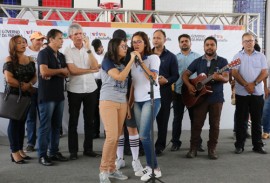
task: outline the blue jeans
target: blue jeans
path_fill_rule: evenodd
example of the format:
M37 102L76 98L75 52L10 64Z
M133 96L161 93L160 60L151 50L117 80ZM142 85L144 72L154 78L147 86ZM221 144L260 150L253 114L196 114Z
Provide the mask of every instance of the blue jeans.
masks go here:
M31 97L31 103L27 116L26 122L27 128L26 126L27 136L27 140L28 138L27 144L34 147L36 143L36 125L37 113L39 113L38 107L37 100L38 95L37 90L36 91Z
M135 102L134 105L134 112L137 125L139 130L139 134L145 153L146 156L147 166L152 167L151 165L151 161L152 157L151 153L152 147L151 149L152 144L151 133L152 117L151 104L151 100L147 101L141 102ZM153 119L155 119L159 110L161 106L160 99L156 99L155 98L154 103ZM154 150L154 168L158 168L156 156Z
M262 118L263 132L266 133L270 133L270 97L269 97L265 100L264 104Z
M39 103L38 108L39 106L40 118L40 126L38 132L38 146L39 144L38 151L38 155L39 157L43 157L47 156L47 151L49 147L50 153L50 155L55 155L59 150L59 146L60 130L62 122L63 111L64 105L64 99L63 101L57 102L50 101L50 102Z

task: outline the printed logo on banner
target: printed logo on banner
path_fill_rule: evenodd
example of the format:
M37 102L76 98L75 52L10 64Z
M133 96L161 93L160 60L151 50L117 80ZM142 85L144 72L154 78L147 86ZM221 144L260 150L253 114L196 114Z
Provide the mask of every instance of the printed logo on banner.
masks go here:
M13 30L7 29L3 29L1 30L0 28L0 37L12 37L17 35L21 35L21 34L20 30Z
M90 32L91 39L96 39L105 40L109 40L112 38L110 37L105 33L103 32L92 32L91 34Z
M208 38L208 36L201 34L194 34L190 35L191 37L191 41L204 41L207 36ZM226 42L228 41L223 35L219 34L214 34L209 36L212 36L216 38L218 42Z
M204 41L204 39L208 36L201 34L191 34L190 37L191 37L191 41Z
M216 38L218 42L227 42L228 41L223 35L217 34L213 34L215 35L210 35Z
M29 36L28 37L33 33L36 32L40 32L37 30L25 30L25 34ZM63 32L63 37L64 39L68 39L68 33L67 32ZM43 35L47 35L47 33L45 34L42 33Z

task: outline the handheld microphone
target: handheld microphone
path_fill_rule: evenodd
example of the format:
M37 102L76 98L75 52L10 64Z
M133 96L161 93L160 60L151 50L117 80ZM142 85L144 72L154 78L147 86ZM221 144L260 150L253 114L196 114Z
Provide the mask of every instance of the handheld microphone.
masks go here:
M135 63L139 64L140 65L141 64L140 61L139 57L136 55L135 58Z

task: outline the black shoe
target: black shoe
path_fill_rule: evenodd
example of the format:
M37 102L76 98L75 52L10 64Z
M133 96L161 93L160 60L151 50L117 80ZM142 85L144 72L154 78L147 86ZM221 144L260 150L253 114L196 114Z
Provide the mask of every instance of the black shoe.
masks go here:
M14 159L12 154L10 154L11 158L11 161L16 163L17 164L25 164L26 162L27 161L23 161L25 160L23 159L16 161L14 160L16 159Z
M78 158L78 157L77 153L70 153L70 158L68 159L73 160L77 160Z
M39 159L39 163L45 166L49 166L53 165L53 164L50 159L50 157L49 159L46 155L45 157L40 157Z
M32 160L32 157L26 155L27 156L22 157L24 156L21 157L25 160Z
M236 153L234 154L241 154L244 150L244 148L240 148L236 147L234 152Z
M195 150L189 150L189 151L186 155L187 158L195 158L197 155L197 151Z
M155 154L156 152L156 156L162 156L163 155L163 151L159 149L156 149Z
M197 149L197 151L201 152L205 152L205 150L203 146L201 145L203 144L200 144Z
M261 148L253 148L253 151L257 153L263 154L267 154L267 152L264 148L260 147Z
M85 151L87 152L83 152L83 155L90 157L101 157L101 154L98 154L93 151Z
M68 158L64 157L60 152L58 152L54 155L50 156L50 159L53 161L62 161L60 162L68 161Z
M171 148L171 151L177 151L181 148L177 145L174 145L174 143Z

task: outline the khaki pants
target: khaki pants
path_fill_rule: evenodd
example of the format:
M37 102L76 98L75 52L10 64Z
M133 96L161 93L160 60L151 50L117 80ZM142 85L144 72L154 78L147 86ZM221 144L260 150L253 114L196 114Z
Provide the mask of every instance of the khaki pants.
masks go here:
M106 138L104 144L102 153L102 157L100 167L100 171L114 172L116 167L115 168L116 150L117 152L118 139L122 131L124 121L126 117L127 113L127 103L121 103L110 101L100 101L99 105L100 113L101 118L104 125L104 127L106 134Z

